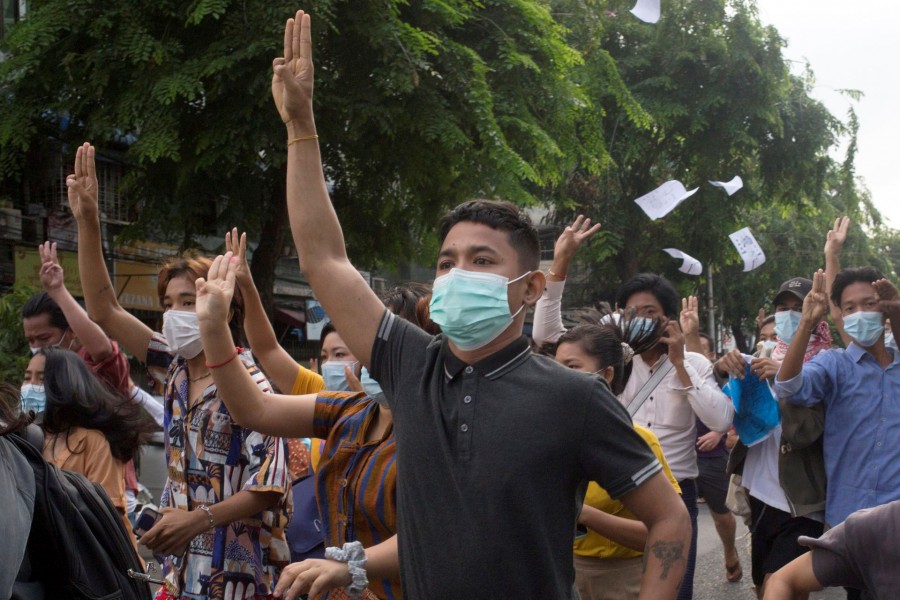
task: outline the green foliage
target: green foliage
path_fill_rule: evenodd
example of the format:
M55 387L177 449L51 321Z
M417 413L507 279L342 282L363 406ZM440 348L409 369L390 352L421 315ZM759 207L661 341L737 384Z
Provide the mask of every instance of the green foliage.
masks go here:
M0 382L8 383L17 387L21 384L25 370L30 359L30 351L22 329L22 308L29 298L40 290L26 285L18 285L4 294L0 295Z
M351 256L362 267L413 256L444 208L472 196L501 196L523 203L535 202L538 189L557 185L581 153L576 117L585 101L571 74L582 58L566 44L565 31L542 0L442 0L367 2L316 0L306 7L312 15L316 69L316 114L327 177L333 184L333 201L343 223ZM165 235L186 247L196 237L238 224L256 232L276 212L284 184L285 132L270 99L271 60L281 52L284 23L296 6L284 0L227 0L159 1L43 0L3 43L7 58L0 65L0 178L22 178L28 155L51 139L68 155L73 144L89 138L102 150L118 146L130 135L124 158L133 166L126 187L139 208L139 220L128 236ZM68 116L68 129L61 130L59 116Z
M885 261L874 253L867 235L880 230L888 248L893 235L880 229L880 220L853 172L857 123L852 113L844 125L809 95L812 75L794 76L782 54L784 42L772 27L763 27L750 0L700 0L666 4L661 22L650 26L631 17L629 0L593 3L593 19L584 20L569 0L556 1L556 12L571 31L570 43L581 50L584 60L577 72L582 77L599 129L609 159L596 163L581 161L553 194L559 197L554 221L561 226L580 212L602 221L604 233L582 252L582 263L590 266L587 285L573 286L568 301L576 305L611 298L620 282L642 270L663 273L677 284L683 294L695 293L705 299L705 278L688 277L676 271L679 264L661 251L675 246L715 269L716 302L729 325L750 330L758 308L765 305L782 281L797 275L808 276L821 265L825 234L838 215L849 214L856 223L846 251L848 261L882 266ZM633 201L669 179L680 179L689 189L700 185L700 191L660 221L650 221ZM742 263L726 235L748 224L767 253L767 264L752 273L742 273ZM728 180L739 173L746 186L731 198L706 184L706 180ZM827 153L841 134L851 139L845 163L835 163Z

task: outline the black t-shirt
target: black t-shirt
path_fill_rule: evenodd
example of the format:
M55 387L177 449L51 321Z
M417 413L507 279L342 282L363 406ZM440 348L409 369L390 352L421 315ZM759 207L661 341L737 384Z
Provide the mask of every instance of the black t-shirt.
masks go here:
M386 393L394 417L398 464L398 522L401 575L406 598L571 598L573 581L572 550L574 527L587 481L596 481L615 498L627 493L662 469L649 447L634 430L627 413L600 378L570 370L545 357L534 355L524 337L477 364L466 365L452 354L442 336L434 337L385 311L372 351L372 374Z

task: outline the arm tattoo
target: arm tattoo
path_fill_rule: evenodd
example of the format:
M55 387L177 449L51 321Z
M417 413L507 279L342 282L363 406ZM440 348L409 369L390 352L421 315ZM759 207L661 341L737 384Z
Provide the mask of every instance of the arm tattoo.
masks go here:
M111 286L109 285L105 285L98 290L98 294L101 294L111 289Z
M649 548L653 554L662 564L663 570L660 579L664 580L668 577L669 569L677 562L683 560L684 543L680 541L667 542L665 541L657 541ZM645 554L645 562L646 560L646 552Z

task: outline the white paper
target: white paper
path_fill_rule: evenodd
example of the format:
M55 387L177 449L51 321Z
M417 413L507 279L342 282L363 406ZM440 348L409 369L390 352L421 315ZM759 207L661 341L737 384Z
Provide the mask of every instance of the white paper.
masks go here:
M733 179L727 182L713 181L709 181L710 184L714 186L723 188L729 196L739 190L743 187L743 182L740 176L736 175Z
M636 5L632 8L630 12L642 21L649 23L657 23L660 17L660 0L638 0Z
M650 218L654 220L661 218L676 208L679 204L692 195L697 192L698 188L688 191L680 181L674 180L665 183L654 190L635 200L635 201Z
M744 262L744 272L748 272L755 269L763 264L766 259L764 252L755 239L748 226L729 235L729 237L742 258Z
M683 263L678 269L685 274L698 276L702 274L703 270L702 264L698 260L683 252L674 248L667 248L663 250L675 259L683 259Z

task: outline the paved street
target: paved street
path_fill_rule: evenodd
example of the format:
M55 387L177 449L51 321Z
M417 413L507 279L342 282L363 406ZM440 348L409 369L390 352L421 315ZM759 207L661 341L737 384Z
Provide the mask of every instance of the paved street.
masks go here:
M694 584L694 600L756 600L750 570L750 539L748 529L738 519L737 544L744 573L742 580L737 583L729 583L725 578L724 560L720 541L716 533L713 521L705 504L701 504L698 522L699 528L698 553ZM843 590L835 589L829 589L809 595L811 600L843 600L846 596Z

